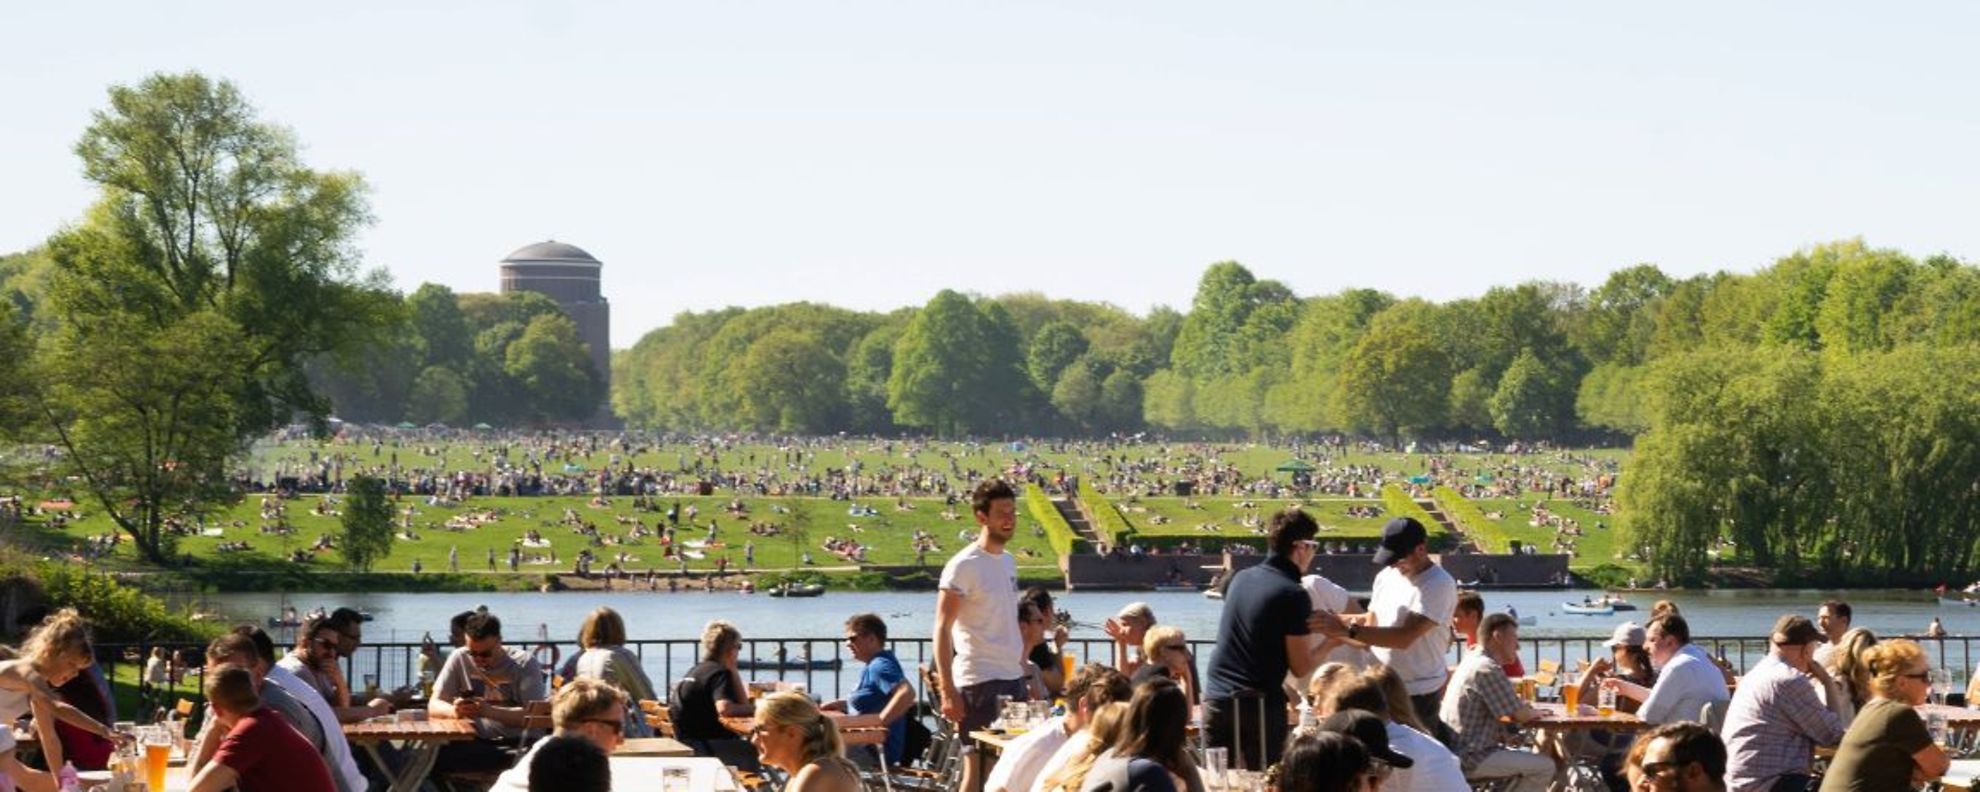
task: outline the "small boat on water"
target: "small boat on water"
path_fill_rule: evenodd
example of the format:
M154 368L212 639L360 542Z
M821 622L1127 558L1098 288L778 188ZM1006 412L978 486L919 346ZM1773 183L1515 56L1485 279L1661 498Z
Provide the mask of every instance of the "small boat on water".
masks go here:
M1563 612L1570 614L1610 616L1616 611L1612 605L1605 603L1601 604L1566 602L1562 604Z
M769 588L766 593L773 597L817 597L825 593L825 585L813 583L811 584L785 584Z
M1216 600L1221 600L1224 598L1224 594L1221 590L1214 588L1203 590L1203 594L1207 599Z
M803 659L779 660L773 659L739 659L738 670L771 671L838 671L841 667L842 661L838 659Z

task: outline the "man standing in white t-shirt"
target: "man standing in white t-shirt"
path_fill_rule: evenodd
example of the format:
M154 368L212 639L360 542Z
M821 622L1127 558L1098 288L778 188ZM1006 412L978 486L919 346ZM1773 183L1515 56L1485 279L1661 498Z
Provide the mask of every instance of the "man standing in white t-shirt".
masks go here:
M973 512L980 529L978 538L947 561L940 578L933 641L943 717L955 723L960 736L986 727L997 718L998 696L1007 696L1016 701L1028 700L1024 678L1024 648L1018 625L1019 592L1014 558L1003 550L1015 533L1015 492L1003 480L992 478L981 482L971 494ZM974 751L966 752L962 792L975 792L983 776Z
M1457 599L1457 585L1450 575L1430 558L1425 527L1412 517L1397 517L1386 524L1373 563L1387 567L1376 576L1366 616L1344 618L1332 612L1322 612L1315 627L1330 638L1342 637L1370 646L1377 661L1394 669L1402 678L1421 722L1431 725L1440 741L1451 746L1453 737L1438 719L1442 690L1448 675L1446 659L1451 638L1450 626Z

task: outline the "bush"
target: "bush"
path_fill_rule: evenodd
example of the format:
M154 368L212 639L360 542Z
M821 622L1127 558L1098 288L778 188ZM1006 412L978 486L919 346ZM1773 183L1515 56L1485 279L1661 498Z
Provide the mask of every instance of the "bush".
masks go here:
M1028 512L1043 526L1049 544L1058 555L1063 556L1071 554L1077 539L1071 527L1041 487L1036 484L1027 484L1023 496Z
M1082 478L1078 486L1079 502L1097 534L1109 549L1123 546L1134 534L1133 528L1110 499L1100 493Z
M1449 538L1441 523L1437 520L1397 484L1385 484L1381 491L1385 511L1392 516L1405 516L1415 518L1425 527L1429 542L1435 550Z
M94 641L108 643L160 642L203 642L219 634L223 625L195 621L185 615L170 613L159 599L104 574L95 574L64 564L50 562L40 565L38 573L51 605L58 607L73 607L92 623Z
M1472 501L1448 486L1438 486L1433 491L1433 499L1450 519L1467 533L1478 544L1480 551L1488 553L1510 553L1510 538L1500 524L1487 518L1482 510Z

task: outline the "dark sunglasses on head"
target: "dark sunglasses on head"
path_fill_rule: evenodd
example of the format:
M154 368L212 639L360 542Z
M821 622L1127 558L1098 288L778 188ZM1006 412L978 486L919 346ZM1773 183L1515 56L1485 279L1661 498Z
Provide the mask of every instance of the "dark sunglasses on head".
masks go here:
M587 719L583 722L600 724L609 727L614 735L623 735L624 723L622 720L618 720L598 718Z

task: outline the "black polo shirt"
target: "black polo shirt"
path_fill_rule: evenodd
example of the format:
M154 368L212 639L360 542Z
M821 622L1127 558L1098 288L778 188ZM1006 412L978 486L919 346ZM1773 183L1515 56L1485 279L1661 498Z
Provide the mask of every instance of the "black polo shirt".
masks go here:
M1283 699L1283 680L1288 671L1285 637L1309 635L1307 620L1312 611L1310 599L1298 582L1299 576L1290 559L1275 554L1267 556L1264 562L1233 575L1226 591L1215 650L1208 668L1204 694L1205 699L1227 699L1242 691L1253 691L1274 699Z

